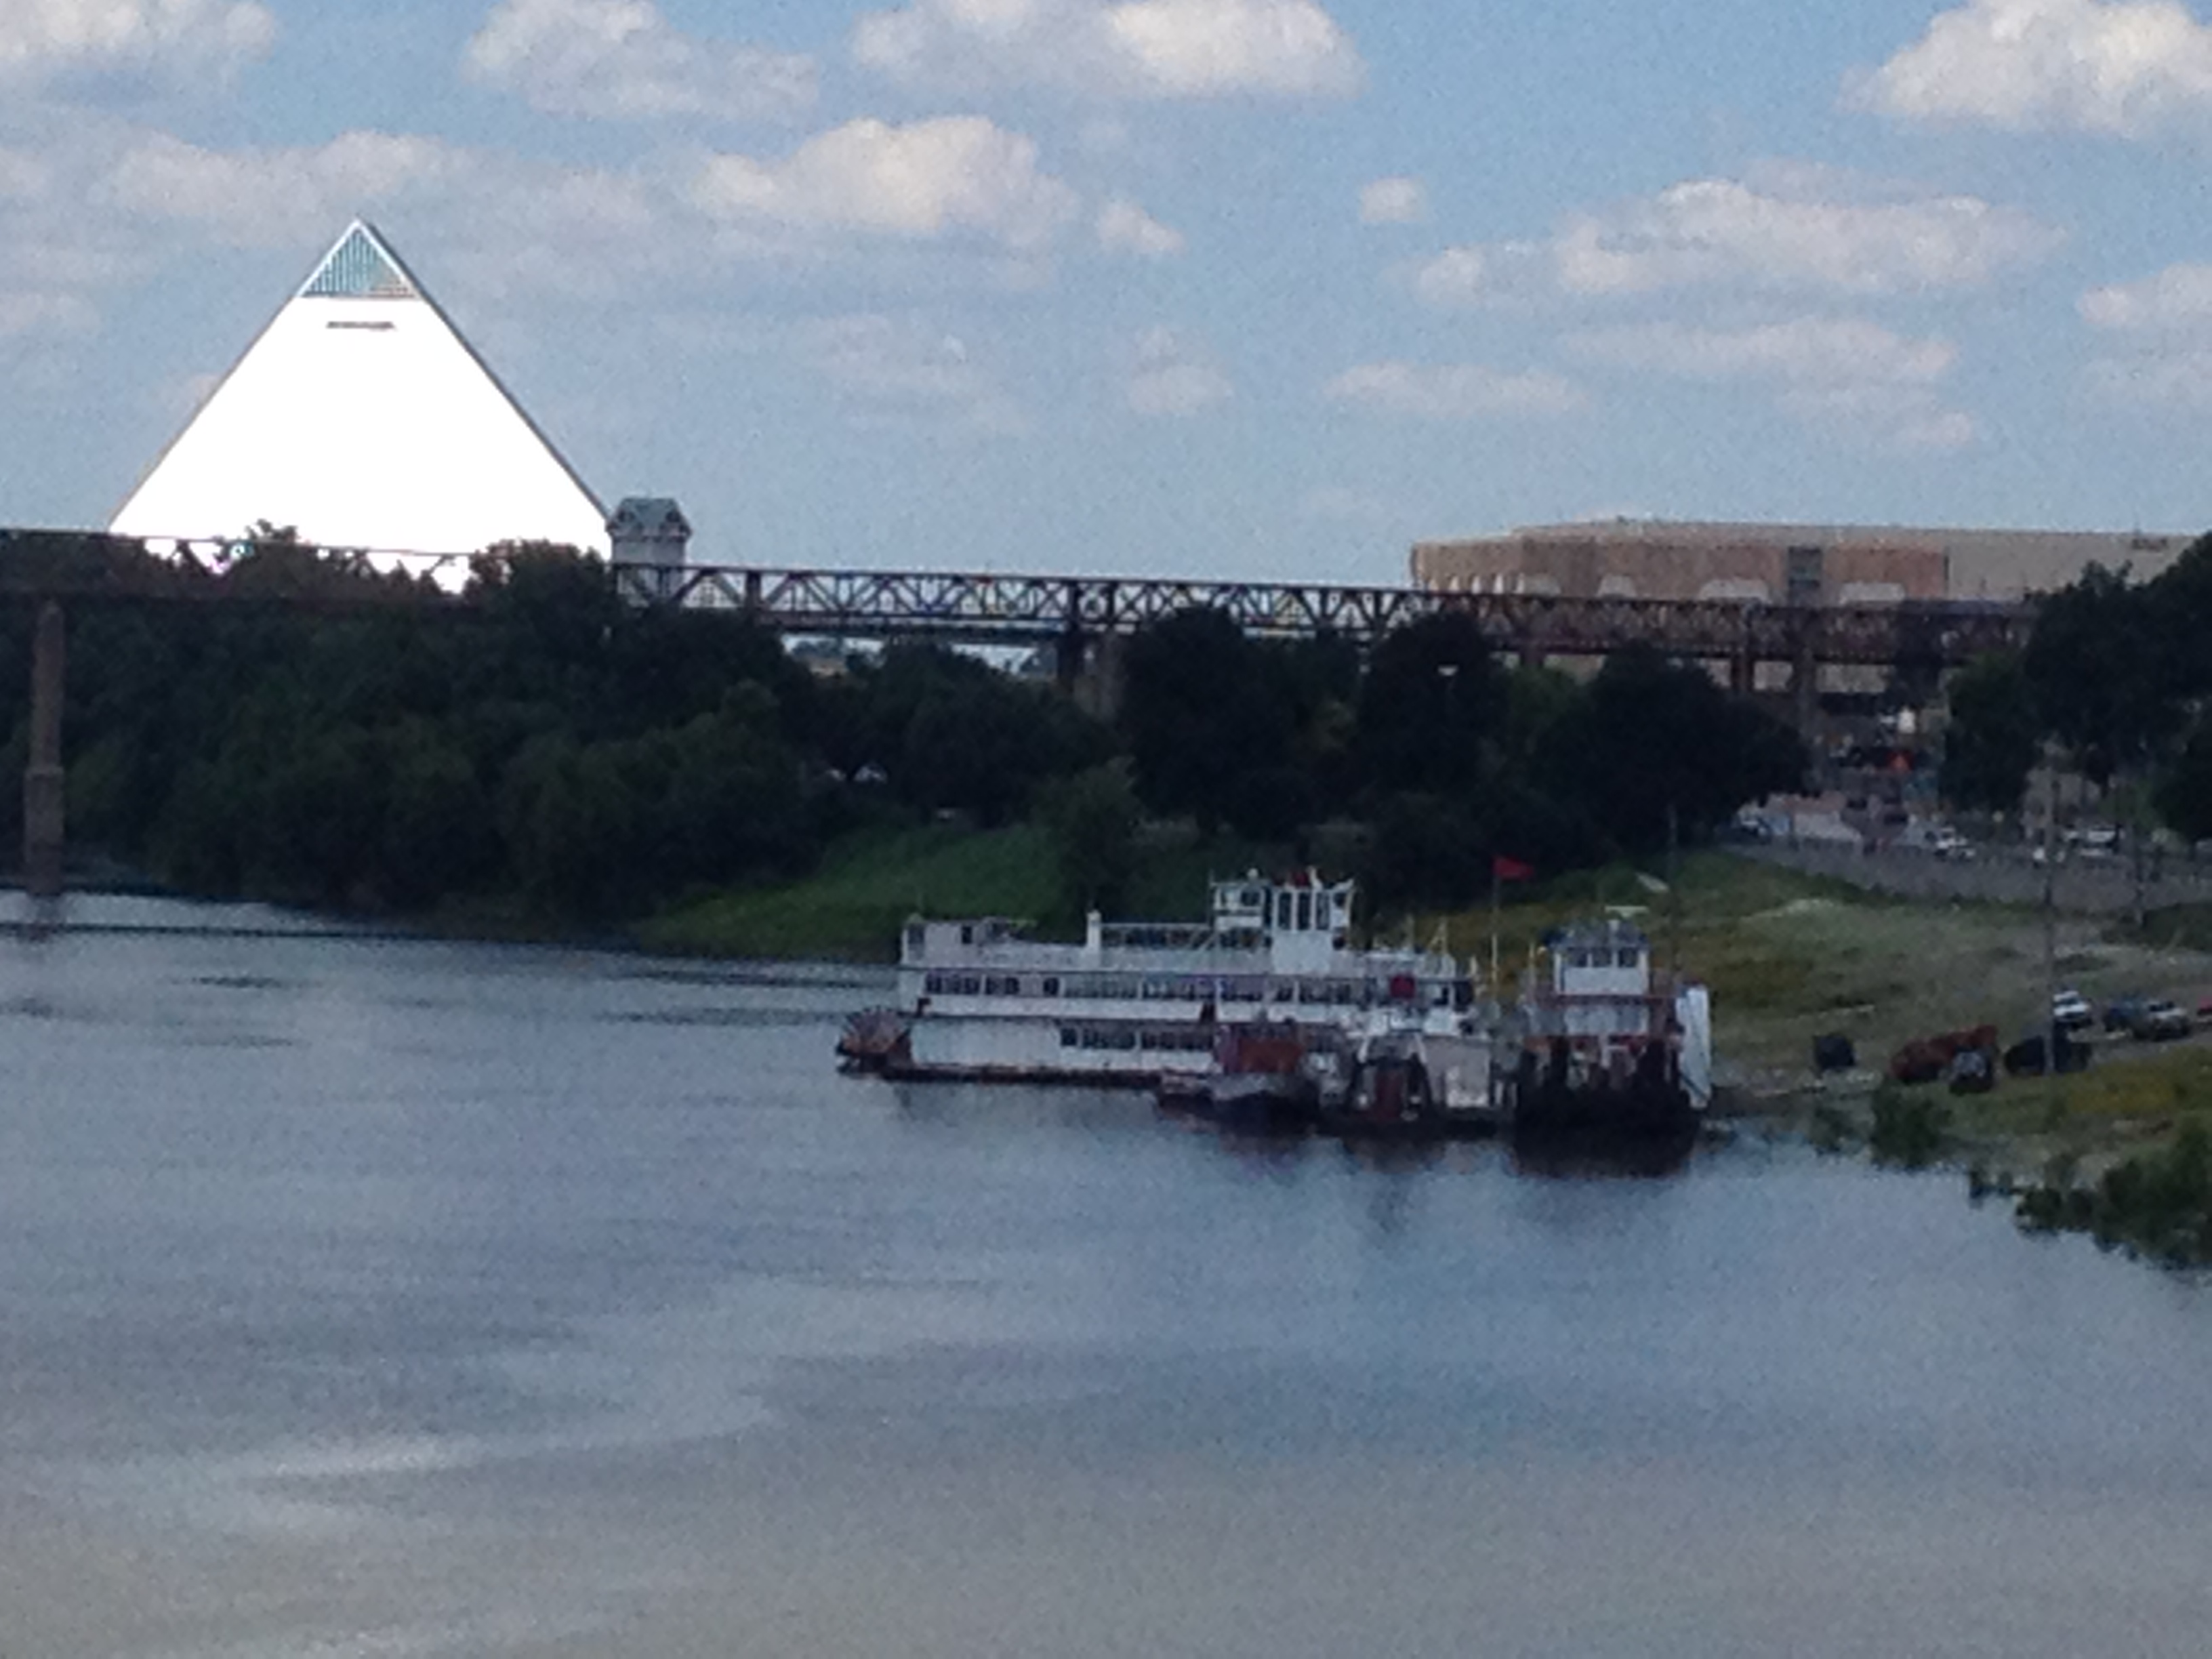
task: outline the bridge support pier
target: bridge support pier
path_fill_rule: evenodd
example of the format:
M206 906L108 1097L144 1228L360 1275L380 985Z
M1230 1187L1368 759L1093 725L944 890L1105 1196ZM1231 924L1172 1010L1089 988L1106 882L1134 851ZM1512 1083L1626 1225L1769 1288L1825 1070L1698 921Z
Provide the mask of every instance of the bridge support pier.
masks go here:
M1802 633L1795 643L1790 687L1794 728L1809 747L1818 750L1820 739L1819 662L1809 629Z
M1729 660L1729 684L1731 691L1741 696L1750 696L1755 693L1757 683L1757 661L1748 652L1732 657Z
M1109 723L1118 717L1126 692L1127 668L1127 636L1115 632L1092 637L1078 647L1072 666L1064 656L1061 678L1079 708L1096 720Z
M27 890L33 898L55 898L62 892L65 824L65 775L62 761L62 727L65 681L65 623L59 605L50 601L42 607L37 623L32 669L32 715L28 761L24 776L24 876Z

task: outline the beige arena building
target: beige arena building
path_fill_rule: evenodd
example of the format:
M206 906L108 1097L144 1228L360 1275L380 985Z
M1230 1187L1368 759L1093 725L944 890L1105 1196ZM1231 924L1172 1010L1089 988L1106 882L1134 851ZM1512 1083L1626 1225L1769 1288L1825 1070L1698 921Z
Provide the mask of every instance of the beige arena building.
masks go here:
M1793 605L1870 605L1947 599L2010 600L2068 585L2093 563L2130 568L2138 579L2161 572L2196 538L2184 534L1687 522L1620 520L1525 527L1488 537L1418 544L1411 555L1414 584L1437 591L1544 593L1588 599L1613 597L1668 600L1723 599Z

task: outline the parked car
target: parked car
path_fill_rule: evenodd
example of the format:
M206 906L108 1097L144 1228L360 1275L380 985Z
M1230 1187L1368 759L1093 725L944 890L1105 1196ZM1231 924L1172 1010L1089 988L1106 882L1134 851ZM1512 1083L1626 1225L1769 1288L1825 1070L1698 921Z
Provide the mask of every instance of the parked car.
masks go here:
M2074 1041L2063 1027L2057 1032L2055 1048L2044 1032L2030 1032L2006 1050L2002 1057L2005 1071L2015 1076L2045 1075L2054 1070L2061 1074L2087 1070L2093 1052L2087 1044Z
M2146 1003L2145 997L2132 994L2112 998L2106 1004L2103 1016L2103 1028L2109 1033L2131 1032Z
M2064 833L2065 843L2081 857L2092 860L2116 859L2122 849L2121 832L2116 825L2093 823L2070 829Z
M2071 988L2063 988L2054 993L2051 1001L2051 1017L2052 1024L2062 1030L2075 1030L2087 1028L2095 1023L2095 1016L2089 1002L2077 991Z
M1929 831L1924 843L1928 850L1938 858L1954 860L1970 860L1975 856L1974 844L1955 829L1947 825L1939 825Z
M2193 1030L2193 1023L2188 1014L2172 1000L2161 998L2149 1000L2142 1004L2130 1029L2133 1036L2141 1040L2153 1041L2167 1040L2185 1036Z

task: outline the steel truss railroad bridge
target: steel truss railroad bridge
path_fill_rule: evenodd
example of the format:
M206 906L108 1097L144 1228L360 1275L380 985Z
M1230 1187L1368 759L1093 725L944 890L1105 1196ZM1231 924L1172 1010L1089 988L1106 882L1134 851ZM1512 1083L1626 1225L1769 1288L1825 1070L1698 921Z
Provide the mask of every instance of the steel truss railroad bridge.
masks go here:
M975 646L1055 646L1071 673L1101 644L1188 608L1216 609L1256 637L1342 636L1364 647L1404 623L1444 611L1471 615L1495 649L1526 661L1597 657L1642 645L1674 657L1729 663L1735 682L1748 690L1759 664L1859 665L1935 673L2024 641L2033 615L2030 607L1976 602L1910 602L1881 605L1789 607L1735 600L1675 601L1441 592L1405 587L1139 577L812 569L763 565L611 566L618 592L635 604L738 612L787 635L859 641L924 637ZM289 564L258 556L271 550L246 541L154 543L149 562L138 544L81 532L0 531L0 597L82 601L241 600L332 610L396 600L465 607L465 581L481 560L497 565L504 556L295 550ZM406 586L322 579L371 572L417 577Z

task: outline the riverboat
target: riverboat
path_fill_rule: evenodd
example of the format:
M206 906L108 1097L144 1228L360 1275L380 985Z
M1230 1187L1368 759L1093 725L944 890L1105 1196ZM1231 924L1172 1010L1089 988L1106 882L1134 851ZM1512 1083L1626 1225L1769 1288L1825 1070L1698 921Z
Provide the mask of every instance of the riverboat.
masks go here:
M1091 1084L1157 1088L1165 1080L1200 1079L1217 1070L1216 1043L1224 1028L1286 1027L1302 1034L1349 1032L1379 1009L1455 1024L1473 1009L1476 989L1469 970L1443 950L1352 948L1354 882L1325 883L1310 871L1281 881L1254 874L1211 883L1209 921L1202 923L1109 923L1092 912L1080 944L1035 940L1021 924L1002 918L909 921L902 932L896 1012L902 1029L872 1057L868 1067L895 1078Z
M1546 941L1547 971L1532 971L1519 1012L1521 1053L1509 1108L1515 1133L1693 1133L1710 1103L1712 1085L1710 994L1703 984L1655 972L1651 940L1627 916L1617 915L1560 929Z

